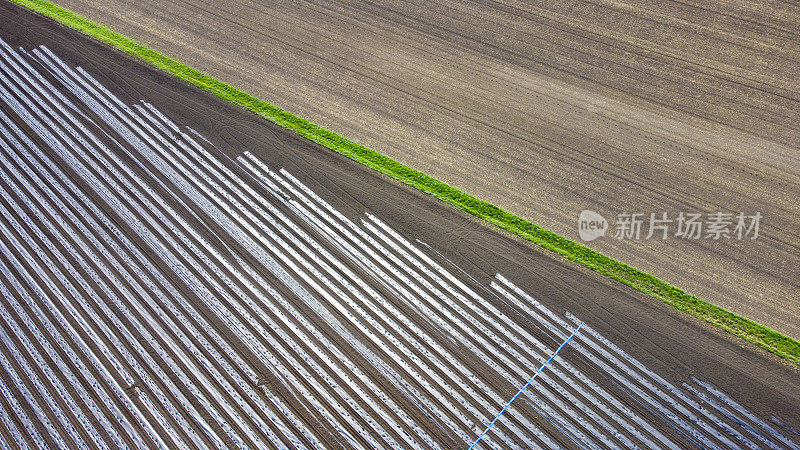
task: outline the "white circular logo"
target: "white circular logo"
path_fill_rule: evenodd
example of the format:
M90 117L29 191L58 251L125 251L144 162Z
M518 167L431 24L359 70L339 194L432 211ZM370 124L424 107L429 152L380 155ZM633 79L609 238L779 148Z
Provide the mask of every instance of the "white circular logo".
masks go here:
M584 241L591 241L599 237L603 236L608 228L608 223L604 217L597 213L591 210L584 210L580 212L578 219L578 230L580 238Z

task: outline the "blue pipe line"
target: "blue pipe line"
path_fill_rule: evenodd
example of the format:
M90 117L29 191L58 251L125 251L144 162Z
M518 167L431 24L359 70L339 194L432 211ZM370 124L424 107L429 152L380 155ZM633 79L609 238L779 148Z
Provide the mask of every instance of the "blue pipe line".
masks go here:
M556 350L550 358L546 361L543 364L539 369L528 381L509 401L500 411L483 432L469 448L468 450L472 450L487 433L495 423L516 398L527 388L542 371L548 363L550 363L566 344L571 340L584 324L583 321L572 333Z

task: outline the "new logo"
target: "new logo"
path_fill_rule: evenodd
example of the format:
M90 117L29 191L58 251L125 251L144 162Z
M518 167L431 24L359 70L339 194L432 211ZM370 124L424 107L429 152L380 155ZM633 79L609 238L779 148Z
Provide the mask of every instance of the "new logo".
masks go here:
M591 241L604 235L609 225L605 218L596 212L589 210L584 210L580 212L578 219L578 229L580 238L584 241Z

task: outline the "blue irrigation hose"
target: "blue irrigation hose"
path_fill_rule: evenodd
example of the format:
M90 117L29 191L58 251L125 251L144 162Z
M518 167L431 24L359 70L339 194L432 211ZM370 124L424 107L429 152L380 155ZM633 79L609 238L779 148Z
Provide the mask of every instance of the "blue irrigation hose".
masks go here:
M550 363L566 344L571 340L584 324L583 321L572 333L556 350L550 358L546 361L543 364L539 369L528 381L509 401L500 411L483 432L468 449L472 450L487 433L495 423L511 404L534 380L542 371L548 363Z

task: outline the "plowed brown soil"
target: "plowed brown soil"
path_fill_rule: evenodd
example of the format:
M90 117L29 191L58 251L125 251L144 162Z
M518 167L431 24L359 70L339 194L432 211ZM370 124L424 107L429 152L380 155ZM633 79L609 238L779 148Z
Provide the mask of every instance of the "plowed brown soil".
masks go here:
M0 23L18 25L2 28L4 38L13 45L31 48L43 43L71 64L79 64L130 103L146 98L178 123L189 124L229 156L235 157L248 150L273 167L284 167L349 217L358 217L368 210L390 223L403 235L416 237L437 249L485 286L499 271L554 311L574 313L669 381L678 384L694 376L713 384L763 418L775 414L797 427L800 392L797 388L798 371L776 357L628 288L575 264L566 262L449 207L425 194L389 180L377 173L189 86L136 60L125 56L74 32L17 7L4 4L0 14ZM574 175L563 173L564 183L577 182ZM720 247L719 252L732 252L732 245ZM757 241L757 245L766 245L773 241L766 238ZM797 267L785 267L787 277ZM493 176L492 183L502 184L499 176ZM324 100L309 94L306 99ZM754 251L748 250L748 256L758 257ZM697 271L711 277L707 269ZM214 239L215 233L208 231L209 239ZM197 66L194 61L183 61Z
M148 45L165 54L572 239L578 240L576 217L582 209L596 210L613 224L617 214L630 213L726 212L764 215L758 240L618 240L608 236L589 243L590 247L657 276L707 300L795 337L800 337L800 205L800 159L798 155L800 112L800 8L787 2L673 2L645 5L638 2L566 1L535 3L511 1L483 2L452 0L441 2L336 1L332 2L162 1L148 2L61 0L57 3Z

